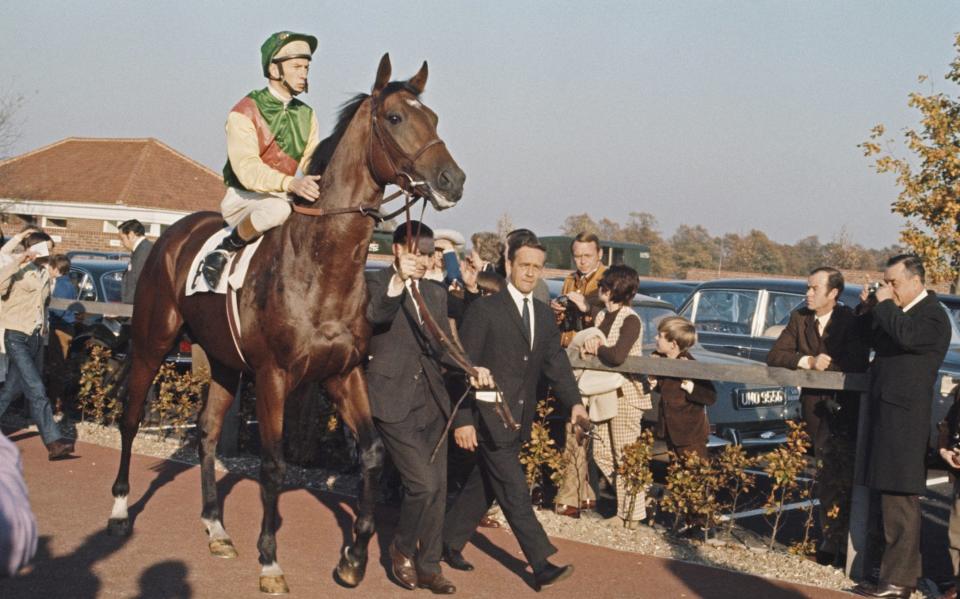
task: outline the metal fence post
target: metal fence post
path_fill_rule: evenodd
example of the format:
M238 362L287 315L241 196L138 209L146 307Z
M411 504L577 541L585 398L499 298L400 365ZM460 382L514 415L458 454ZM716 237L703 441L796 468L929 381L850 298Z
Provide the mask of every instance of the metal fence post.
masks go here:
M869 420L869 391L864 391L861 395L859 407L854 477L851 498L847 553L847 558L845 567L846 575L853 580L862 580L866 573L868 550L867 544L869 535L870 511L870 491L865 482L865 475Z

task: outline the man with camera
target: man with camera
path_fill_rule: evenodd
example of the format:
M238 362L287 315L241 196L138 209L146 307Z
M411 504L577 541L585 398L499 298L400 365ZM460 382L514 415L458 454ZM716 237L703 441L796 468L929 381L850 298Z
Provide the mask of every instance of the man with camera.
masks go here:
M868 435L865 468L865 484L879 499L885 545L877 583L863 581L853 589L856 594L872 597L910 597L921 573L920 542L921 516L919 498L926 490L926 471L925 464L933 395L939 369L950 343L951 329L949 318L934 293L924 289L925 271L922 260L916 255L903 254L888 259L883 282L873 293L865 286L858 309L869 322L869 332L875 356L870 368L869 427L860 433Z
M578 331L591 327L603 304L599 297L598 284L606 269L601 262L601 251L599 239L596 234L581 232L571 242L571 252L577 269L565 278L560 296L551 302L561 333L561 346L566 348ZM566 430L566 440L564 454L566 465L563 481L555 499L555 509L558 514L578 519L582 510L595 509L596 497L589 481L589 473L586 447L578 445L572 425L568 423Z
M777 339L767 358L768 366L821 371L866 372L869 360L869 349L862 340L858 319L851 308L837 302L844 288L844 277L838 270L828 267L820 267L812 270L808 278L804 305L792 312L788 323ZM822 537L816 558L822 563L841 563L845 549L857 421L859 410L859 394L847 393L804 387L801 391L801 414L819 463L817 493L820 504L818 511ZM839 508L841 516L836 518L827 517L834 508Z

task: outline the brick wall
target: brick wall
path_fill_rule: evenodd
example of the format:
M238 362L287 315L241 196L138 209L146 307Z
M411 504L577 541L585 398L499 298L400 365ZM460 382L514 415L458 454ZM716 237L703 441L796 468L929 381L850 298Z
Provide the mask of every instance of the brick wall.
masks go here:
M72 218L66 220L66 228L48 225L42 229L55 239L55 253L65 253L71 251L104 251L108 252L127 251L120 245L117 233L104 233L104 220ZM3 214L1 220L4 234L8 236L22 229L28 222L18 215L14 214ZM31 223L40 226L42 219L38 217ZM148 239L154 239L148 232Z

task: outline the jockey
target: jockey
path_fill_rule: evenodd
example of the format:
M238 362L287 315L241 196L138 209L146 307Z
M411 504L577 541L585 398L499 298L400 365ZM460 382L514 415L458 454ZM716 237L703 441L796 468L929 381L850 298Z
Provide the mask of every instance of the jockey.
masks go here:
M227 118L226 128L228 160L222 172L228 189L221 203L222 216L234 229L215 250L204 258L201 272L211 290L216 288L231 253L253 241L266 231L283 223L291 212L288 192L312 201L319 198L318 176L296 176L297 169L304 173L319 142L318 124L313 109L294 97L308 89L307 77L312 56L317 46L317 38L308 35L283 31L271 35L261 47L262 70L269 83L265 88L251 92L233 107Z

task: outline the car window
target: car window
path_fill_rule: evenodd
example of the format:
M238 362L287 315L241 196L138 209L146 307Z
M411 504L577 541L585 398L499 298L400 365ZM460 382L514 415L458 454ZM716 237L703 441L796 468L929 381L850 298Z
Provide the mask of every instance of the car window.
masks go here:
M667 317L676 315L675 311L665 307L651 306L640 306L634 305L633 308L641 319L643 328L642 340L644 345L648 345L654 343L657 335L657 326L662 319Z
M797 294L784 293L780 292L769 292L768 296L764 322L762 336L767 337L778 337L780 333L789 321L790 314L804 302L805 297Z
M655 298L660 299L669 303L678 308L689 296L689 292L682 292L666 291L664 292L655 292L646 294Z
M79 291L77 299L81 301L97 301L97 293L92 280L87 272L79 270L71 269L69 273L70 280Z
M120 302L122 298L122 281L125 271L120 270L104 273L101 277L101 284L106 297L103 301L110 302Z
M758 292L753 290L728 290L709 289L700 291L695 316L695 325L698 331L747 335L751 334L757 301Z

